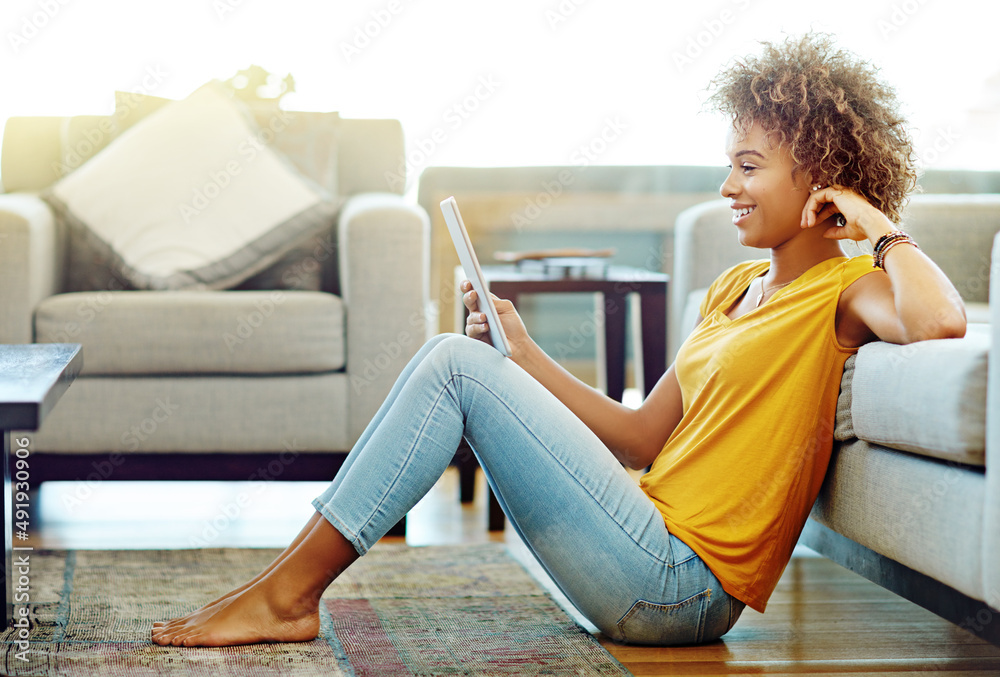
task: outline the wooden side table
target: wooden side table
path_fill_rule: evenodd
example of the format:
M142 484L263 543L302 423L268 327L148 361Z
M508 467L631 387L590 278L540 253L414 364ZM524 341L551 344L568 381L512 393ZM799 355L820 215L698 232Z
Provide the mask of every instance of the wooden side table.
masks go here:
M666 370L667 340L667 299L669 275L626 266L609 266L601 276L566 276L557 271L522 268L515 266L483 266L483 272L492 293L517 305L521 295L536 293L598 293L603 294L605 363L608 396L621 401L625 389L626 369L626 310L629 295L636 294L639 298L641 313L642 393L647 394ZM471 500L472 490L470 485L472 473L463 464L477 467L474 456L469 448L460 448L457 456L463 484L461 491L464 501ZM490 497L490 530L503 530L505 521L503 513L491 492ZM456 331L464 332L464 308L459 290L457 324ZM456 271L457 281L463 276L460 266Z
M3 468L4 472L3 499L0 503L0 517L3 523L5 556L3 566L4 583L2 597L4 617L2 625L5 629L11 623L15 594L13 556L14 551L13 540L14 533L26 534L27 528L13 528L15 521L25 527L28 519L16 518L12 493L11 430L33 431L38 429L47 415L81 370L83 361L81 345L77 344L21 344L17 345L0 345L0 428L3 438ZM26 486L22 492L19 483L29 484L31 469L30 450L18 442L14 450L15 456L13 478L19 493L27 494ZM30 548L18 548L19 560L30 561ZM24 516L28 511L27 500L17 502ZM31 597L30 584L21 595L27 594L27 602ZM29 575L31 566L25 566L25 575Z

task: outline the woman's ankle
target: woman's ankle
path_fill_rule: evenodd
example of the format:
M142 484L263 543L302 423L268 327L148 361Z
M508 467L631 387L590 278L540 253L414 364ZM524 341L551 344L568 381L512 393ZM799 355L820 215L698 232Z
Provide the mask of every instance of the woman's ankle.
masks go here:
M295 572L278 566L253 586L258 589L276 616L286 620L295 620L318 612L320 601L331 579L302 577Z

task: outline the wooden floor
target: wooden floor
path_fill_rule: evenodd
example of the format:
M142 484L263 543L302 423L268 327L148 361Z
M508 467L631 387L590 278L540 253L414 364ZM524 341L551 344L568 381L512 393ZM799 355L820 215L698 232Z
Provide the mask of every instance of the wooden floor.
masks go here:
M636 675L845 674L1000 676L1000 648L985 643L953 625L804 549L799 549L763 616L748 609L725 640L701 647L647 648L620 646L601 638L607 649ZM34 498L30 544L36 547L87 549L223 547L284 547L312 513L309 502L326 484L300 483L247 484L243 483L105 483L92 487L77 483L46 484ZM513 534L487 534L484 501L462 508L457 499L457 474L450 471L410 516L406 542L417 545L503 541L585 628L595 630L568 605Z

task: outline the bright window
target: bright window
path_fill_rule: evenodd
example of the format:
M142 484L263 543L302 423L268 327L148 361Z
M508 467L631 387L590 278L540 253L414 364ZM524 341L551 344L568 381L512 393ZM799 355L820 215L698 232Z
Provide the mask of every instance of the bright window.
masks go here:
M718 0L702 3L644 0L375 0L349 3L314 0L177 0L152 3L121 0L4 0L0 120L13 115L59 115L112 112L115 89L181 98L210 78L225 79L252 63L296 78L298 92L285 98L289 109L341 111L346 117L396 117L405 123L411 176L427 165L724 164L722 121L699 111L707 81L731 57L756 52L757 41L812 29L836 33L842 45L874 61L897 88L914 125L921 157L927 166L991 169L1000 165L1000 60L996 55L996 26L1000 24L1000 4L963 0L839 0L835 3L810 3L799 0Z

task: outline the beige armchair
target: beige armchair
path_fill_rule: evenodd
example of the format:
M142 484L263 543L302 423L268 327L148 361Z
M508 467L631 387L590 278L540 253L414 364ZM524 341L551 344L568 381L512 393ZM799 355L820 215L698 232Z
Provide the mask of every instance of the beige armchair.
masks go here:
M426 338L429 230L426 212L402 198L398 173L404 165L402 129L395 120L340 119L336 114L288 113L289 123L274 135L271 145L308 177L338 198L341 208L320 231L233 289L163 291L135 290L115 279L95 269L103 263L80 260L65 226L40 194L68 170L77 170L120 136L120 118L99 115L64 118L13 118L7 123L2 151L2 177L6 192L0 195L0 343L67 342L83 344L84 370L39 432L26 435L39 461L33 465L32 480L114 479L283 480L331 478L389 390L398 373Z

